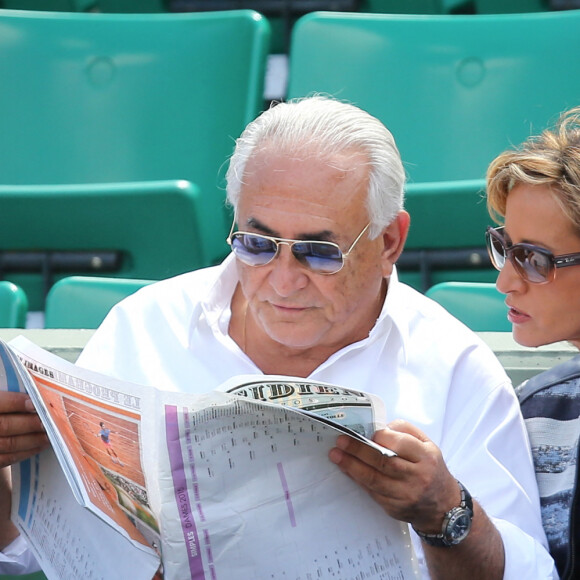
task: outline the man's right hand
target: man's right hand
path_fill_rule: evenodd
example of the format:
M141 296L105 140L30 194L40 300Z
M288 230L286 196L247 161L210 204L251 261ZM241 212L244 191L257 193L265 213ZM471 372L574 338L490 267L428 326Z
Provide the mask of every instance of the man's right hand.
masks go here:
M28 395L24 393L0 391L0 468L19 462L32 456L46 448L49 444L47 435Z

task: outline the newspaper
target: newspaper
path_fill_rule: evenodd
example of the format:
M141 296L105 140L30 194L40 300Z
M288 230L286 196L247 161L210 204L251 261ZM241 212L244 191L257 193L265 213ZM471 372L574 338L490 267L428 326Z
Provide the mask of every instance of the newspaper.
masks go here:
M235 377L216 390L200 395L169 392L120 381L80 368L19 337L7 345L0 341L0 389L28 391L46 428L52 448L13 467L12 518L29 543L48 579L139 579L260 580L366 579L404 580L420 577L407 525L388 517L365 492L327 459L339 433L357 437L387 456L395 454L376 445L369 438L385 415L379 400L366 393L304 379L269 375Z

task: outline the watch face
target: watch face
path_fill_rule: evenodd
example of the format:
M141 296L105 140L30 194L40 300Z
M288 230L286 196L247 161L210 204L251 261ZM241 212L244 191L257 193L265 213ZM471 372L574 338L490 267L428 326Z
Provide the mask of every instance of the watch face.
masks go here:
M468 511L462 508L456 508L455 513L452 514L446 527L445 536L447 541L452 544L458 543L465 538L470 530L472 518Z

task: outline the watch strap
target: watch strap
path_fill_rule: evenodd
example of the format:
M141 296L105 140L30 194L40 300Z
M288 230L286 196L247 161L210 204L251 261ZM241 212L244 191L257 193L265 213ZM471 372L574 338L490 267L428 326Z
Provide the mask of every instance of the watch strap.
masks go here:
M450 547L459 543L465 539L467 533L458 540L450 536L448 532L448 524L459 515L467 515L470 521L473 516L473 501L470 494L460 481L457 480L461 495L460 505L449 510L444 516L441 533L429 534L419 531L414 528L416 533L423 541L429 545L439 547Z

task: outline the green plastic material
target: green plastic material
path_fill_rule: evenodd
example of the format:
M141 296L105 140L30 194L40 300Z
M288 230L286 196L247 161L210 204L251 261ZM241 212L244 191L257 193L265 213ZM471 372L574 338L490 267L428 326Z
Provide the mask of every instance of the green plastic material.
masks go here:
M493 223L487 211L485 195L485 180L458 180L460 181L420 183L407 184L405 206L411 217L411 224L404 252L422 252L423 259L428 260L430 255L449 250L469 251L470 266L465 265L460 267L458 263L450 263L446 265L405 269L399 265L399 276L402 281L422 291L437 283L447 281L495 282L497 271L491 266L485 250L484 233L487 226Z
M473 330L477 332L511 332L511 324L507 318L507 307L504 302L505 296L498 291L493 283L444 282L435 285L427 290L426 295L440 304L453 315Z
M483 246L486 227L493 224L487 210L485 194L485 180L463 180L446 182L412 183L406 185L405 207L411 216L411 225L406 245L406 249L429 249Z
M0 12L0 128L0 184L15 185L152 181L185 179L199 186L202 197L200 227L206 241L199 260L205 265L217 262L229 251L225 242L231 217L224 203L224 179L226 162L241 131L263 108L263 83L269 43L269 22L252 10L204 13L158 14L112 14L17 11L4 10Z
M78 329L96 329L113 306L121 300L153 281L149 280L125 279L102 277L75 276L62 279L52 287L47 297L45 315L45 328Z
M41 186L0 186L0 248L6 252L39 251L91 251L95 253L109 251L121 252L120 268L113 273L100 270L58 272L53 282L65 276L85 274L144 279L161 279L202 267L205 243L209 243L201 234L200 194L196 186L184 181L162 181L156 182L89 185ZM23 288L28 296L30 310L43 310L44 284L40 273L22 273L5 271L4 276Z
M28 300L24 291L17 285L9 281L4 280L0 282L0 328L24 328L26 324L26 317L28 310Z
M353 102L382 120L394 135L412 183L484 178L488 165L497 154L552 124L563 110L580 103L580 77L577 73L580 50L580 9L571 11L491 15L411 15L353 14L322 12L305 15L294 27L290 65L288 95L293 98L320 91Z
M558 12L488 15L431 15L312 13L300 19L294 27L290 63L288 96L292 98L317 93L329 94L356 104L381 119L394 135L409 177L407 205L412 218L407 248L435 251L477 246L483 251L485 226L490 224L483 196L485 174L489 164L497 154L554 123L563 110L580 104L580 75L576 74L580 49L580 9ZM484 271L477 269L434 271L430 282L459 279L492 281L496 276L488 266ZM404 272L400 278L424 291L420 272ZM451 182L465 181L452 187Z

